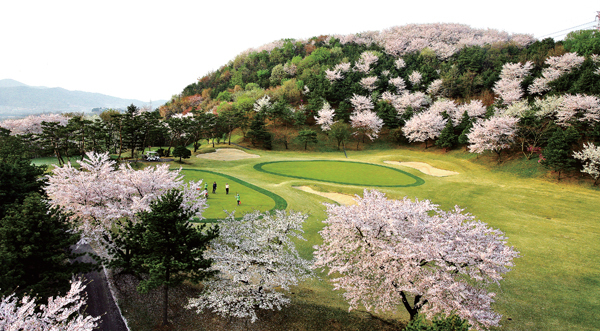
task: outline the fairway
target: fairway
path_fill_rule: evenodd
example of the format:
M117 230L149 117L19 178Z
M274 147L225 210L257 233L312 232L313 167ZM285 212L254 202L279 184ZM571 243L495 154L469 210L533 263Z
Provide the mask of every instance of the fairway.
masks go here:
M347 161L311 160L309 161L281 161L260 163L255 165L254 169L267 173L282 176L301 179L305 179L338 184L377 187L405 187L422 185L424 182L421 178L398 169L373 164Z
M228 212L235 211L236 217L240 217L245 214L254 210L265 211L276 209L286 209L287 203L284 199L277 195L234 177L205 170L191 169L182 169L181 174L185 175L185 180L188 181L192 180L196 181L201 180L208 185L209 197L207 201L208 207L203 214L205 218L204 222L215 222L226 217ZM212 194L212 186L213 182L217 182L217 187L216 194ZM241 206L237 206L236 194L240 195ZM225 185L228 182L230 187L229 194L225 193Z

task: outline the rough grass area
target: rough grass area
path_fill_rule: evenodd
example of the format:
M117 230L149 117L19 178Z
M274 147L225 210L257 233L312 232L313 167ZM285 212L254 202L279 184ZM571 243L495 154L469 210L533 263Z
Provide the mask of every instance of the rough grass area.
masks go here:
M128 324L131 330L224 331L237 330L260 331L273 331L292 330L303 331L318 330L329 331L352 330L370 330L395 331L404 328L404 322L381 318L364 311L356 311L348 312L348 310L307 302L301 298L312 295L310 291L297 289L294 293L296 297L289 306L280 311L261 311L257 314L259 318L257 322L251 323L247 320L225 318L208 311L199 314L195 311L183 308L187 303L187 298L197 296L200 292L200 287L188 284L169 289L169 321L171 325L166 327L160 326L162 311L162 289L157 289L145 294L141 294L136 291L136 287L139 282L135 277L127 275L120 275L115 277L116 288L121 299L120 304L121 309L128 318Z

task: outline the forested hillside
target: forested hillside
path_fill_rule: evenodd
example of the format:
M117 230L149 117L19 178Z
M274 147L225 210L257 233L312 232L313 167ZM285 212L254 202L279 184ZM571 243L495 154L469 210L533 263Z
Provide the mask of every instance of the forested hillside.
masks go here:
M394 27L386 30L348 35L319 36L304 40L281 40L244 52L218 70L209 73L183 89L182 93L160 109L162 116L192 111L208 112L229 118L246 133L253 145L271 148L273 142L281 142L286 146L296 134L281 133L280 127L300 131L318 123L327 132L335 121L334 137L347 130L359 139L383 137L398 141L433 143L448 149L461 144L469 146L472 152L494 151L499 155L509 147L520 149L528 158L541 151L558 128L568 133L569 154L580 149L586 141L598 141L600 113L598 54L600 50L600 32L591 30L572 32L564 41L536 40L528 35L513 35L493 30L479 30L457 24L428 24ZM550 168L559 172L573 167L553 162ZM492 134L492 130L501 131L500 136Z

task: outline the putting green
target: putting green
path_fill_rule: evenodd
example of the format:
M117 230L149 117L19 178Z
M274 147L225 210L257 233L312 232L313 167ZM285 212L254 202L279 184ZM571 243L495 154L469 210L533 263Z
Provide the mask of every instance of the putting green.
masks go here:
M203 215L206 219L201 222L216 222L220 219L224 219L227 215L225 211L230 212L235 211L235 215L239 217L249 212L256 210L264 211L278 209L285 209L288 203L281 197L271 192L231 176L206 170L190 169L182 169L181 173L185 176L186 181L194 180L195 181L202 179L208 186L209 197L207 201L209 207L204 211ZM213 182L217 182L217 189L215 194L212 194L212 186ZM235 198L236 194L240 195L241 206L238 206ZM228 182L230 187L229 194L226 194L225 187Z
M308 161L280 161L260 163L255 165L254 169L267 173L287 177L348 185L352 185L376 187L405 187L422 185L424 180L416 176L401 170L375 164L346 161L314 160Z

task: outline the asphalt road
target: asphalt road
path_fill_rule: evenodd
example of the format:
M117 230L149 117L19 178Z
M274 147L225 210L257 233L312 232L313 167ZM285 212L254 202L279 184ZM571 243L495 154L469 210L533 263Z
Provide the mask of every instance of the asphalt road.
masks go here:
M88 298L87 305L86 314L93 316L102 316L97 330L104 331L129 331L110 292L107 279L103 271L97 272L91 272L84 275L87 285L86 290ZM93 249L87 244L78 246L73 252L80 253L93 252ZM97 263L94 259L87 255L75 259L76 261Z

